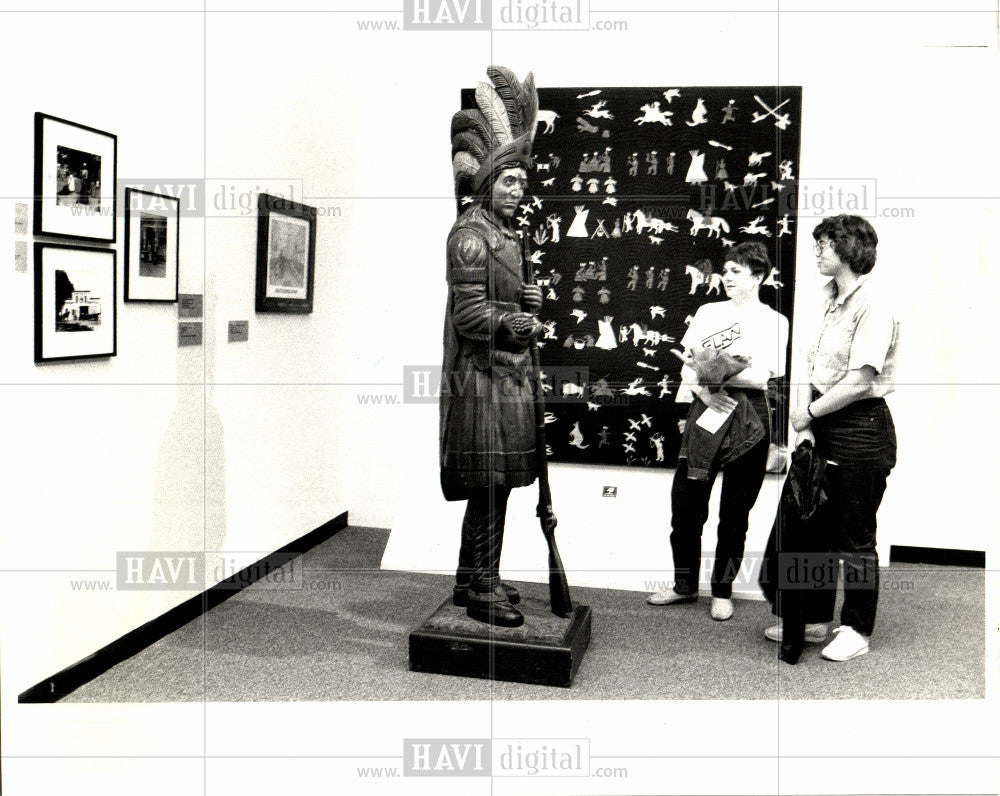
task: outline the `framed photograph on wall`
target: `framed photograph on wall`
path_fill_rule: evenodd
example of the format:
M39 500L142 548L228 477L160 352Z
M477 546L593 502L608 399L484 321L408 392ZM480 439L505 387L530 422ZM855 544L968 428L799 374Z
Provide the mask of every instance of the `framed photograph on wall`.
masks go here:
M179 268L179 199L163 195L131 188L125 188L125 240L124 297L126 301L143 301L176 302L178 298Z
M81 238L97 241L114 242L116 238L116 211L117 137L109 133L42 113L35 113L34 234Z
M35 243L35 362L115 356L116 350L116 251L108 249L99 249L57 244Z
M300 313L311 313L313 304L316 225L316 209L278 197L260 193L258 200L257 268L255 308L257 312Z

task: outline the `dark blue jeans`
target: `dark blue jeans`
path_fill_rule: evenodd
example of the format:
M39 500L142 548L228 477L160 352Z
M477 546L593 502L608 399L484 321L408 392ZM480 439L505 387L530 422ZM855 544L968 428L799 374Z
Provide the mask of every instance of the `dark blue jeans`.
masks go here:
M732 586L742 561L748 525L748 516L758 497L765 473L770 438L766 437L743 455L721 468L722 476L717 549L711 584L712 597L731 598ZM709 500L715 479L720 470L715 464L710 468L707 482L687 478L687 459L680 459L674 475L671 497L671 518L672 532L670 536L675 572L674 590L681 594L697 594L701 557L701 535L708 513Z
M831 551L843 561L844 597L840 622L865 635L871 635L875 623L879 586L879 560L876 550L877 512L884 494L888 475L896 462L897 444L893 420L884 399L863 399L836 412L811 421L817 452L834 464L827 468L829 503L827 517ZM821 609L810 621L828 621L832 619L836 594L837 574L834 570L831 583L827 583L818 598Z

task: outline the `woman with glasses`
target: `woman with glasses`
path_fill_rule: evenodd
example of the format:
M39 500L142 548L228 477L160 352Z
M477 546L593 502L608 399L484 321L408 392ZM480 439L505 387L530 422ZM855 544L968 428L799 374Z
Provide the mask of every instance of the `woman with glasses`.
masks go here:
M711 580L710 617L721 622L733 617L732 587L743 557L749 515L763 483L771 434L767 390L769 380L784 375L789 321L759 299L759 289L772 267L766 246L759 242L744 242L727 251L722 278L728 300L699 306L682 341L684 367L676 401L692 403L683 430L684 436L671 491L671 543L675 573L674 586L648 595L648 604L664 606L695 602L698 596L702 530L708 516L709 501L715 477L722 472L717 548ZM728 369L711 378L702 377L705 358L728 354ZM708 432L700 424L712 415L724 418L717 430ZM710 382L724 382L723 390Z
M892 417L883 397L894 390L900 324L883 296L876 292L867 277L875 266L878 237L869 222L857 216L840 215L824 219L813 231L818 270L831 280L825 285L822 323L808 354L808 378L802 380L790 419L797 433L796 446L811 440L818 454L827 459L828 519L832 553L843 561L844 598L839 625L821 655L829 660L846 661L867 653L875 621L879 581L879 564L876 548L876 515L886 487L887 478L896 461L896 437ZM821 597L814 605L815 615L806 618L806 641L825 641L827 624L833 617L837 580L836 571L825 575ZM765 630L766 637L780 642L783 631L780 623Z

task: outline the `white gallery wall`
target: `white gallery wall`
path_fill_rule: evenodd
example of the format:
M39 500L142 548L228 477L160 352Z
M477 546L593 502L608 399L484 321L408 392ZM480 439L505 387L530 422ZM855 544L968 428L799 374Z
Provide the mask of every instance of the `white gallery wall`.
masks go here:
M339 368L334 350L344 335L336 279L343 228L318 222L315 312L310 316L255 315L256 196L251 216L214 200L217 193L251 190L262 175L293 174L324 195L350 193L350 168L330 169L332 147L321 134L293 144L302 131L293 112L273 119L248 80L246 64L232 59L233 41L206 62L203 14L6 14L0 34L0 59L9 77L23 64L35 64L28 79L5 79L5 122L0 137L6 153L0 247L10 253L17 239L29 243L28 271L16 273L12 256L0 275L7 306L0 386L6 419L4 445L8 461L0 549L5 572L2 581L4 701L191 597L200 590L123 591L114 587L118 551L207 552L206 586L313 530L348 509L343 398L331 384ZM118 184L185 184L207 178L208 212L194 211L181 217L180 293L204 293L204 345L178 348L177 305L123 302L124 226L120 216L114 250L118 251L118 355L107 359L35 365L33 357L33 235L13 235L14 202L28 202L33 189L33 122L37 110L118 135ZM62 60L40 69L38 53L57 22L85 41L115 43L113 81L92 81ZM227 343L227 325L232 320L250 321L248 342ZM242 86L249 92L227 106ZM221 44L225 35L208 30Z
M185 178L199 175L203 168L203 101L196 87L204 80L201 59L151 60L146 47L202 38L198 20L181 15L139 16L109 23L107 16L69 15L5 15L0 35L5 91L4 121L0 136L6 157L0 244L7 255L0 277L6 297L5 343L0 350L6 467L0 546L5 574L2 580L4 702L44 677L78 660L191 595L174 592L118 592L96 584L114 581L116 550L202 549L205 501L204 349L177 347L177 305L123 304L124 224L117 219L117 356L105 359L36 365L33 361L33 236L16 236L28 242L28 271L14 272L14 202L29 202L33 191L34 112L39 111L117 134L119 180L144 180L168 175ZM82 42L105 42L112 33L120 49L113 80L90 79L107 73L109 65L96 56L88 65L61 60L58 47L48 47L54 24L70 27ZM183 222L180 246L180 291L202 292L204 251L200 220Z

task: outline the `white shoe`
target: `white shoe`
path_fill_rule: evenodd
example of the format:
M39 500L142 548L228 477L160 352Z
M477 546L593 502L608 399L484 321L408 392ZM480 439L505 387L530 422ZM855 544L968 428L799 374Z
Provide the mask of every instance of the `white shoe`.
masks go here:
M694 603L697 599L697 594L680 594L670 589L663 589L649 595L646 600L648 604L660 606L679 604Z
M832 630L835 636L834 640L823 649L821 653L823 657L829 660L841 662L850 660L865 654L869 652L869 644L867 638L851 627L842 625Z
M815 643L825 641L827 634L827 625L823 623L805 624L805 630L804 641ZM772 641L779 642L783 641L783 624L780 622L765 629L764 632L765 637Z
M712 619L719 621L725 621L731 618L734 613L733 600L726 598L721 598L713 597L711 601L710 615Z

